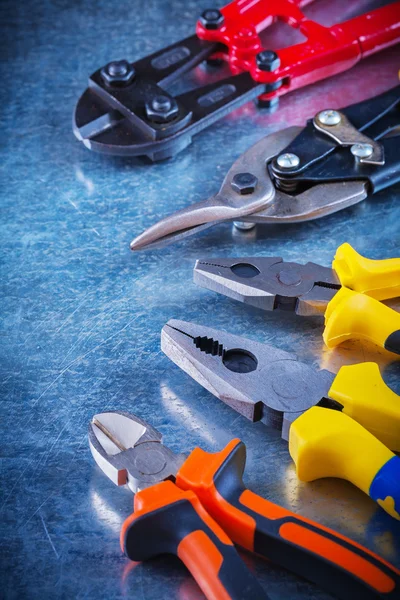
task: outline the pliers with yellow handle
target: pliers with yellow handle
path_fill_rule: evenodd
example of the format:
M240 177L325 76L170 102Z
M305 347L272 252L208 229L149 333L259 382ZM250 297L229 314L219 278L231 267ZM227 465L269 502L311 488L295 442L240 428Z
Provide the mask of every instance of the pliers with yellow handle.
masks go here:
M379 301L400 296L400 258L381 260L371 260L360 255L346 242L338 248L331 268L312 263L302 264L284 261L279 257L211 258L197 261L194 270L194 282L201 286L264 310L279 310L292 311L301 316L324 315L325 321L324 340L328 347L333 347L348 339L365 339L371 341L393 353L400 354L400 314Z
M375 363L364 363L342 367L337 375L325 370L318 370L298 360L297 356L267 344L260 343L221 331L179 320L170 320L162 329L161 348L172 361L218 398L252 421L260 421L281 431L283 439L289 441L289 451L296 465L297 473L301 480L308 481L324 477L338 477L351 482L377 502L391 516L400 520L400 458L393 453L400 451L400 397L386 386Z
M208 600L266 600L270 598L255 577L247 568L234 547L234 543L319 585L342 600L361 598L365 600L394 600L400 596L400 572L393 566L365 548L328 528L294 513L246 489L242 479L246 461L246 446L238 439L233 439L220 452L210 453L196 447L188 455L175 453L162 443L162 435L149 424L133 414L116 411L96 414L89 425L89 444L94 459L103 472L118 486L127 485L134 494L134 511L124 522L121 532L121 547L130 560L141 561L166 553L177 555L188 568Z

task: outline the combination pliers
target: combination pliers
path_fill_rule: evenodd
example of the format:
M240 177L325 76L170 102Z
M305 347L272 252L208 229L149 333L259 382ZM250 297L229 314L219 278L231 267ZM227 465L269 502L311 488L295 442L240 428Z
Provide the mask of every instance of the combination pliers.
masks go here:
M162 220L148 229L132 241L131 250L161 246L184 238L218 223L232 220L241 228L247 229L257 223L275 225L308 221L328 215L358 203L371 195L400 181L400 155L399 151L400 113L400 85L381 95L338 111L329 109L321 111L302 128L294 126L264 137L241 156L233 165L226 176L218 193L206 200L197 203Z
M400 314L378 300L386 300L400 296L400 258L381 260L372 260L362 257L346 242L338 248L331 268L310 262L305 264L284 261L279 257L212 258L197 261L194 270L194 281L199 285L264 310L276 310L291 311L302 316L319 315L325 317L324 341L328 347L333 347L348 339L367 339L394 353L400 354Z
M164 553L176 554L187 567L209 600L266 600L268 596L240 558L232 542L316 583L343 600L352 600L357 597L369 600L398 598L400 587L400 571L370 551L329 529L260 497L246 489L242 479L246 460L246 447L239 439L234 439L220 452L210 453L196 447L188 456L174 453L163 444L161 434L145 421L129 413L116 411L96 414L89 425L89 443L94 459L106 475L117 485L127 485L134 493L134 511L124 522L121 532L121 548L131 560L142 561Z
M125 59L112 61L94 72L89 78L88 87L79 100L73 118L73 129L76 136L87 148L102 153L122 155L145 155L154 161L173 156L189 145L193 136L242 104L258 97L260 106L275 108L281 95L351 68L365 56L369 56L400 41L400 2L396 2L327 28L309 18L300 10L313 0L243 0L235 0L221 9L206 9L199 18L195 34L132 63ZM280 49L264 48L259 34L278 20L300 31L306 40L302 43ZM202 85L174 96L171 90L171 86L201 63L226 65L230 71L228 77L210 77L203 71L198 78Z
M260 421L281 431L283 439L289 441L289 451L295 463L298 477L305 482L324 477L335 477L348 480L372 498L391 516L400 520L400 458L393 453L400 451L400 399L383 381L376 363L364 363L342 367L336 376L327 370L318 370L298 360L297 356L267 344L263 344L218 330L179 320L170 320L162 329L161 348L172 361L215 396L252 421Z

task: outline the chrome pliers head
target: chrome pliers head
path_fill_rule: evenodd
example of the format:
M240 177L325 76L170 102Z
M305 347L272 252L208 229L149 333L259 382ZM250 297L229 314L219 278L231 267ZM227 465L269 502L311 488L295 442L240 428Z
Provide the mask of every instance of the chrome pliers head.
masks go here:
M331 268L309 262L305 264L284 261L279 257L210 258L197 261L194 270L194 282L201 286L264 310L279 310L292 311L301 316L318 315L325 317L324 340L330 348L350 338L369 340L392 352L400 354L400 314L379 302L400 296L400 258L381 260L371 260L360 255L347 242L338 248Z
M400 519L400 459L392 452L400 450L400 398L384 384L376 363L364 363L341 368L336 376L328 371L316 369L298 360L296 356L273 346L195 324L171 319L162 329L161 348L170 359L199 383L226 404L252 421L260 421L281 431L283 438L289 442L289 451L296 465L298 478L309 481L323 477L337 477L349 480L381 505L393 517Z
M160 246L186 237L220 222L233 221L246 224L257 223L266 224L293 223L311 220L336 212L359 202L371 194L400 181L400 157L398 152L400 116L400 86L377 97L341 110L322 110L302 128L292 127L265 137L244 153L233 165L226 176L218 193L210 198L178 212L154 225L136 238L130 245L133 250Z
M193 323L172 319L163 327L161 337L161 348L168 357L204 387L238 412L252 421L260 421L281 431L282 437L288 441L290 424L303 412L319 403L322 398L327 397L335 375L325 370L318 370L305 363L300 362L295 354L281 350L272 345L264 344L225 332Z
M311 262L304 264L284 261L281 257L246 257L242 258L214 258L197 260L194 270L194 282L200 286L264 310L278 310L290 311L302 316L317 315L323 315L329 302L341 287L337 274L334 270Z

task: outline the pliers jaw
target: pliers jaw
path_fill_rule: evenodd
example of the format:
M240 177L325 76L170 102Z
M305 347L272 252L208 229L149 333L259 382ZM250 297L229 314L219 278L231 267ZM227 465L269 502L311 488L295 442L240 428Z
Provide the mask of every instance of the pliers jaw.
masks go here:
M202 287L212 290L247 304L269 311L277 309L294 312L299 315L323 315L328 303L340 288L340 283L333 269L324 267L313 263L301 264L283 261L281 257L247 257L226 259L214 258L198 260L194 268L194 282Z
M161 340L161 348L170 359L210 392L238 412L252 421L260 421L281 431L284 439L288 439L290 425L301 413L318 403L327 393L335 376L327 371L318 371L299 361L295 355L261 343L192 323L171 319L162 329Z
M89 443L92 454L96 462L103 472L118 486L127 485L135 493L156 483L167 480L174 480L176 474L187 457L182 454L175 454L162 444L162 435L154 428L145 421L131 414L121 411L114 411L101 413L94 416L89 426Z

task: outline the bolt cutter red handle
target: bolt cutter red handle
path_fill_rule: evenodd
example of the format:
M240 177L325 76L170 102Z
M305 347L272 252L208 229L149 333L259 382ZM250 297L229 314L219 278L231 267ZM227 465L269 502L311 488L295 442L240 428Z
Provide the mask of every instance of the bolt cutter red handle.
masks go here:
M220 10L223 16L217 29L209 29L200 20L197 25L197 34L199 38L212 42L220 42L227 49L219 53L230 65L231 71L235 74L245 71L250 72L254 81L267 84L268 98L275 97L346 70L365 57L392 45L400 41L400 2L396 2L341 23L329 27L325 27L307 18L299 8L310 3L311 0L236 0ZM305 42L276 51L278 59L275 63L276 68L266 70L259 67L256 57L263 49L259 33L277 19L300 31L307 38Z

